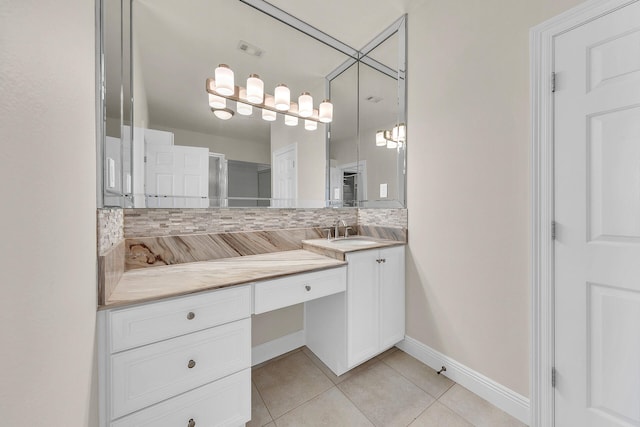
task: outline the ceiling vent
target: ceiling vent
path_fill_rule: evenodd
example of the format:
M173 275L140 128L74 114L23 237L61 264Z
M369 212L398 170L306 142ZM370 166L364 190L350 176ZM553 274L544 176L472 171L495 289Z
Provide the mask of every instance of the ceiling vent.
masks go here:
M261 57L265 53L264 50L243 40L240 40L237 47L239 50L249 55L257 57Z
M376 96L369 96L364 99L367 101L373 103L378 103L382 101L383 99L383 98Z

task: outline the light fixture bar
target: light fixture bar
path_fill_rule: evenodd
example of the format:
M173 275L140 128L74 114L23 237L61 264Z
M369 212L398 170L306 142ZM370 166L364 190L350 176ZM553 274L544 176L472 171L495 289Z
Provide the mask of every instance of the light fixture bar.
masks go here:
M308 117L300 116L297 111L287 110L279 110L273 105L267 105L265 101L267 97L272 95L265 93L263 102L259 104L251 104L252 106L277 113L284 114L302 119L316 122L320 122L319 117L318 110L314 109L312 115ZM211 94L234 101L247 104L247 100L240 98L240 92L241 90L245 91L246 89L240 86L234 86L234 93L231 95L223 96L215 92L215 79L211 78L207 78L206 83L206 91Z

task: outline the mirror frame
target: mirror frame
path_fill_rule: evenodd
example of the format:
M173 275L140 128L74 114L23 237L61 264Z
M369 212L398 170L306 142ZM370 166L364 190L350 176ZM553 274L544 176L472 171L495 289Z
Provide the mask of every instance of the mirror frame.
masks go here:
M361 62L397 80L398 84L398 108L397 121L407 126L407 25L408 15L404 14L367 44L359 50L354 48L263 0L237 0L283 23L347 55L348 59L326 77L325 92L326 98L330 98L330 82L355 63ZM97 193L97 208L104 208L105 156L106 122L106 83L105 60L105 0L96 0L96 137L97 175L96 179ZM398 70L394 70L390 67L366 56L395 33L398 33ZM398 181L398 207L406 208L406 159L407 155L406 142L398 147L397 165ZM330 161L329 140L330 124L325 135L326 145L325 192L325 207L331 207L329 175ZM122 106L124 102L124 78L126 74L121 63L121 130L124 131L124 110ZM129 18L132 11L132 0L121 0L121 9L128 5ZM357 157L360 158L360 131L358 123L357 134ZM132 124L134 99L130 97L129 119ZM126 207L127 194L122 194L122 202L120 207ZM131 62L127 71L129 79L133 78L132 66ZM362 202L358 196L357 207ZM128 25L132 31L131 18ZM133 126L129 127L133 134Z

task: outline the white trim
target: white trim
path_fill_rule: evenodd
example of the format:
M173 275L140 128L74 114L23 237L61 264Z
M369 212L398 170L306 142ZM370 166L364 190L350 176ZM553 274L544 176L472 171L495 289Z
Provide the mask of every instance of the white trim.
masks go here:
M554 393L551 381L551 371L554 361L554 248L551 236L551 224L554 218L553 124L553 96L551 90L551 75L554 70L553 59L553 43L555 37L568 31L638 0L590 0L531 29L530 39L531 157L531 294L531 364L530 369L531 427L552 427L554 423Z
M434 369L439 370L442 366L446 367L446 376L512 416L528 425L530 413L529 399L479 373L407 335L404 340L397 344L397 347Z
M254 347L252 349L252 366L259 364L296 349L305 345L306 342L304 329L281 337Z

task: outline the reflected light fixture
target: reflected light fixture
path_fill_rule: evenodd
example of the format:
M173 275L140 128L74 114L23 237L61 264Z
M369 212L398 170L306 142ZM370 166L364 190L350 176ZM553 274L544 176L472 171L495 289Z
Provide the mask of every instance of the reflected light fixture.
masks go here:
M275 121L277 117L277 113L276 112L266 108L262 108L262 116L263 120L268 121ZM266 94L264 103L266 107L269 107L273 108L275 107L275 103L274 99L271 95L267 95Z
M308 117L312 116L313 112L313 99L311 95L307 92L302 92L298 99L299 113L300 117Z
M226 108L226 98L209 93L209 106L214 109L221 109Z
M247 92L245 88L241 88L239 91L239 98L240 100L236 102L236 107L238 114L246 116L248 116L252 115L253 111L253 107L250 105L242 101L246 101L246 94Z
M224 64L220 64L215 70L215 78L216 84L215 91L219 94L225 96L229 96L234 94L235 90L234 76L234 72L230 69L228 65Z
M215 78L206 78L206 89L210 106L216 117L227 120L233 117L235 113L247 116L252 115L254 106L260 108L262 118L267 121L275 121L278 113L282 113L284 117L284 123L288 126L298 126L300 119L304 119L304 125L306 130L316 130L319 123L331 123L333 119L333 104L327 99L323 100L314 110L313 98L309 92L302 92L295 103L291 101L291 92L287 84L280 84L275 87L273 95L264 92L264 81L256 74L250 74L246 81L246 87L235 86L234 73L228 65L220 64L215 70ZM233 101L231 107L235 106L235 112L227 106L227 100Z
M397 142L405 142L406 140L406 127L404 123L395 126L392 130L392 137L391 139Z
M290 126L297 126L299 121L298 117L289 114L285 114L284 119L284 121L285 125ZM291 103L289 110L289 113L298 114L298 105L295 103Z
M212 108L212 110L215 116L222 120L228 120L232 118L234 114L233 110L226 108L220 109L216 109Z
M247 94L247 100L251 103L255 104L259 104L263 102L264 96L264 83L257 74L251 74L247 80L247 88L246 86Z
M305 119L305 129L311 131L316 130L317 128L317 122L315 121Z
M328 123L332 122L333 114L333 106L327 98L320 103L319 108L319 121L323 123Z
M281 84L276 87L274 92L275 104L275 109L282 111L286 111L290 109L290 90L285 84Z
M394 149L406 142L406 125L402 123L393 127L392 131L388 130L377 130L375 136L376 146L383 147L385 146L390 149Z

